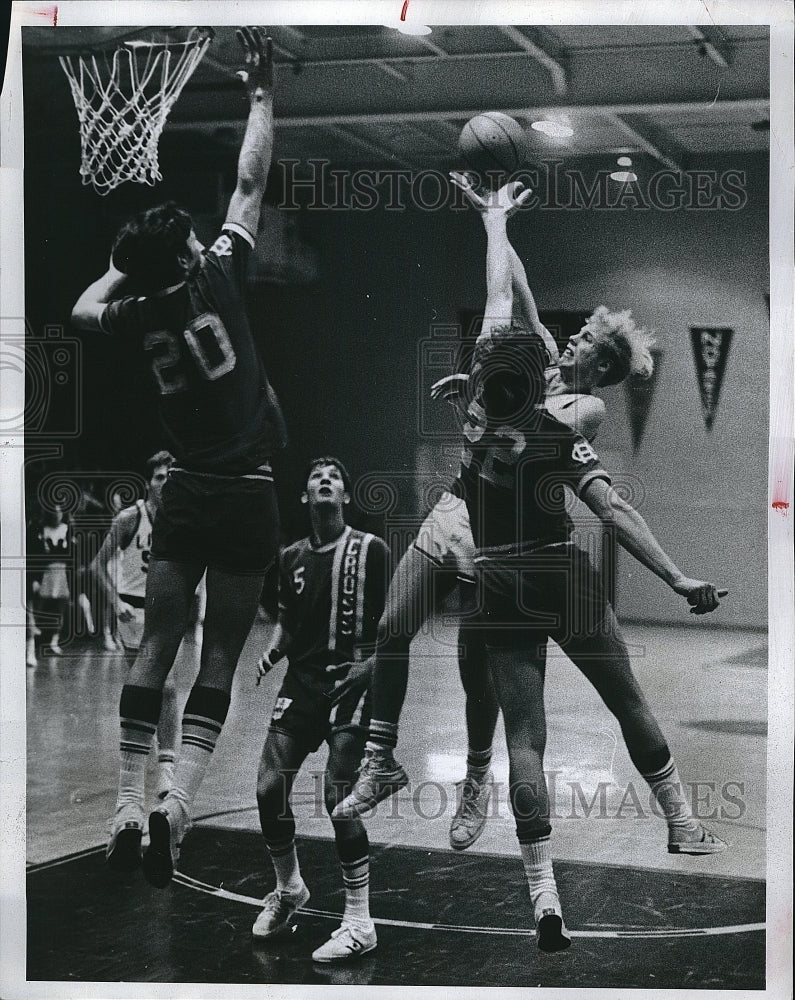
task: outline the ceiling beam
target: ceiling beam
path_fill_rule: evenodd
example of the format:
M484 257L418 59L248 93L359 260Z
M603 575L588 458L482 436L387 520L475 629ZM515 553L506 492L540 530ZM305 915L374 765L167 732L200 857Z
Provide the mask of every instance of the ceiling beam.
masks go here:
M733 55L730 43L718 26L700 26L690 25L686 28L697 43L700 54L707 56L718 66L725 69L731 64Z
M696 112L702 113L708 108L719 115L722 109L731 112L750 112L760 115L769 115L770 103L767 97L709 102L705 101L637 104L569 105L494 109L517 118L534 119L563 114L580 115L633 115L652 116L656 114L685 115ZM393 112L366 112L309 116L303 115L289 115L276 118L276 125L281 128L368 124L401 124L413 122L448 122L459 119L466 120L482 112L481 108L452 108L454 109L424 111L408 110ZM174 130L229 127L242 123L243 117L197 120L190 122L169 119L168 128ZM173 114L179 114L178 104Z
M682 168L681 163L669 155L671 149L663 150L663 145L669 145L661 137L653 133L647 123L641 123L635 120L631 122L617 113L608 112L603 117L608 121L628 138L631 143L672 170L679 172ZM681 161L681 155L677 158Z
M386 158L404 167L411 168L412 164L402 158L392 149L370 139L365 138L351 132L345 127L334 124L322 124L323 129L350 145L352 144L375 154L380 158Z
M548 43L544 43L539 32L533 31L536 40L530 38L516 27L510 26L501 26L497 29L506 37L534 59L549 72L555 92L560 95L565 94L568 86L567 59L561 47L553 54Z

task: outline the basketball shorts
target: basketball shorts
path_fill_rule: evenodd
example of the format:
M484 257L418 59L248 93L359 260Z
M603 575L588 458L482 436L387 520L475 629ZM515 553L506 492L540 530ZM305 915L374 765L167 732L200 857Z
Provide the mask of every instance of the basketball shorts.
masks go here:
M603 627L608 605L601 579L593 567L588 554L570 541L547 545L522 555L482 554L475 561L479 598L486 643L491 646L528 648L533 642L543 649L550 636L563 647L569 642L592 635Z
M465 501L445 490L435 506L425 519L419 530L413 546L436 564L447 569L454 569L460 579L473 582L475 576L474 564L475 548L469 521L469 514Z
M299 672L288 668L275 702L269 729L293 737L310 753L316 751L324 741L328 741L336 732L351 731L361 734L362 741L366 740L370 719L370 689L366 681L347 692L339 702L332 704L331 691L327 693L303 679Z
M176 469L170 475L163 489L161 507L153 527L152 558L182 562L199 563L225 572L242 575L263 575L277 555L279 530L278 510L273 481L261 479L229 478L204 475Z

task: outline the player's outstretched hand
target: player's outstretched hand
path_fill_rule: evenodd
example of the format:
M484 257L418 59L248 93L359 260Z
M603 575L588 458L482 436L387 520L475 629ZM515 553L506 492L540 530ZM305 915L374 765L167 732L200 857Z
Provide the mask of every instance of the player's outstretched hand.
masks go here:
M673 587L676 592L685 597L691 606L690 610L692 614L703 615L713 611L721 604L719 599L728 595L728 589L718 589L714 584L704 581L684 578Z
M473 185L471 179L468 174L452 171L450 175L452 183L461 190L467 199L482 216L501 214L508 218L525 205L533 193L532 188L527 188L519 181L511 181L504 185L496 191L486 191L478 192Z
M432 400L443 399L454 404L461 396L466 394L467 388L469 381L469 375L459 373L444 377L436 382L431 387L430 394Z
M375 663L375 654L363 661L348 662L337 665L331 665L326 667L326 676L334 679L335 683L330 695L332 704L336 704L349 693L354 691L362 693L369 685Z
M250 98L261 97L265 92L270 93L273 85L272 61L273 43L265 27L240 27L236 33L245 53L245 68L236 73L245 85Z

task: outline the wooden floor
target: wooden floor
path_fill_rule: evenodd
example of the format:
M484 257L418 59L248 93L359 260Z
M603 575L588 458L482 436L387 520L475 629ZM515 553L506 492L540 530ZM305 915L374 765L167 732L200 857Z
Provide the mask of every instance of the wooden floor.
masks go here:
M701 814L731 848L723 855L695 859L666 854L665 824L650 813L647 792L630 763L614 721L573 665L551 648L547 690L549 728L548 771L555 778L553 848L564 907L575 940L568 954L553 959L537 954L515 835L505 796L507 760L501 728L496 739L495 773L502 787L482 838L464 855L447 850L447 835L464 761L463 699L454 662L453 627L438 619L416 641L399 753L413 784L367 822L373 849L371 906L380 946L358 966L324 971L310 961L310 952L327 938L343 903L331 832L311 773L323 769L323 751L309 758L295 794L300 856L312 896L295 938L275 948L253 947L250 932L258 901L274 883L259 834L254 797L257 762L281 671L257 688L253 668L265 634L258 624L240 661L230 715L195 807L199 821L185 843L178 882L160 893L147 887L139 873L124 882L108 877L100 851L115 797L118 698L125 671L123 658L84 644L27 672L27 741L28 979L42 981L269 983L625 987L636 986L755 989L764 987L765 766L767 679L764 635L709 628L626 627L636 672L663 726L685 782L698 782ZM179 683L185 698L192 678L186 660L179 664Z

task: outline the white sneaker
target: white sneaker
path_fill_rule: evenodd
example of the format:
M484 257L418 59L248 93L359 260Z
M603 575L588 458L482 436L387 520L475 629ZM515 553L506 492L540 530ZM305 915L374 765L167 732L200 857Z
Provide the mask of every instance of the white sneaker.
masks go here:
M488 809L494 786L494 775L490 769L480 782L468 775L459 785L460 791L459 804L450 826L449 840L451 847L456 850L464 850L471 846L481 835L486 824Z
M680 829L669 828L668 852L693 855L702 855L720 853L726 850L728 845L718 837L699 823L696 831L684 831Z
M45 648L45 650L48 655L59 656L63 655L63 650L54 638Z
M38 662L36 653L35 640L31 639L27 641L26 654L26 667L31 668L35 668L38 666Z
M267 895L263 900L264 908L258 916L252 928L252 935L259 939L271 939L291 933L295 929L296 923L294 917L298 909L306 904L310 897L310 892L303 882L301 888L296 894L277 889Z
M122 872L133 871L141 862L141 843L144 819L143 809L138 803L128 803L119 807L109 823L110 835L106 849L106 862L109 868Z
M341 927L332 932L330 939L312 953L312 960L321 963L329 963L342 962L357 959L376 948L377 938L374 925L368 932L344 922Z
M561 951L571 947L571 938L563 920L560 902L557 893L544 891L535 903L535 915L537 946L539 950L550 953Z
M148 822L150 842L143 854L143 870L147 881L156 888L165 888L172 879L179 858L181 843L190 826L190 818L181 803L169 794L160 807L150 813Z
M105 633L103 637L103 645L106 652L119 652L120 647L110 633Z

